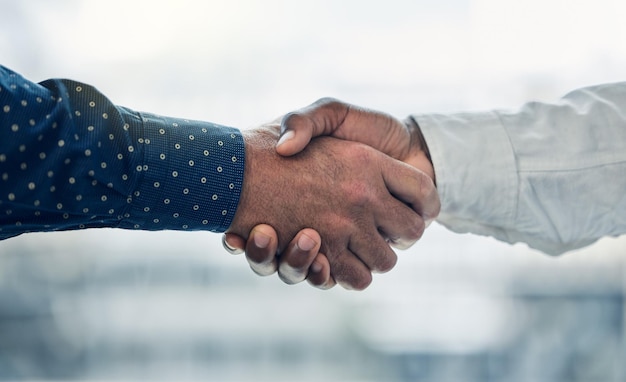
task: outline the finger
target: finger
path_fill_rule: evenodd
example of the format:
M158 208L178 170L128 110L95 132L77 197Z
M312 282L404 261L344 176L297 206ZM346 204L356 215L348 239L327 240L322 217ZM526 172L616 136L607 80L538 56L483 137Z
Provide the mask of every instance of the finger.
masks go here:
M400 200L411 206L425 220L431 220L438 216L441 206L437 190L431 178L423 172L399 161L388 158L383 158L381 168L383 179L390 193Z
M376 230L361 228L352 234L348 247L351 252L356 256L368 267L371 272L378 273L382 273L387 272L393 268L397 262L397 256L386 241Z
M389 197L379 197L380 204L374 208L376 223L383 234L389 241L390 245L400 249L406 249L420 239L428 224L438 215L440 208L440 201L432 179L422 172L412 167L389 158L384 158L382 165L382 171L383 179L391 195L397 199ZM405 207L410 206L410 210Z
M324 135L332 135L335 130L340 128L350 109L350 105L331 98L323 98L308 106L295 112L289 113L283 117L281 124L281 137L277 144L276 149L279 154L285 156L291 156L303 150L313 137Z
M251 232L246 247L246 258L252 270L257 274L261 276L267 276L277 272L277 262L276 257L278 242L277 234L273 228L266 224L261 224L254 227Z
M308 106L288 114L283 117L281 124L281 137L277 145L277 151L280 155L287 156L293 155L303 150L312 138L322 135L330 135L336 138L363 143L397 159L404 158L409 152L411 135L405 124L391 115L381 112L371 110L353 105L331 98L323 98Z
M321 239L316 230L305 228L299 232L281 254L278 267L279 275L282 281L288 284L295 284L305 280L312 264L319 251L321 243Z
M307 280L309 284L317 288L325 290L329 289L335 286L336 282L331 275L330 268L330 264L326 256L322 253L318 253L311 266L308 273Z
M238 235L231 233L227 233L222 235L222 244L225 250L229 253L233 255L238 255L244 253L244 249L246 245L246 241Z
M372 281L372 275L370 269L353 253L349 249L345 249L336 253L329 258L331 265L331 276L336 282L344 288L350 290L362 290L368 287Z
M380 233L390 246L399 249L406 249L413 245L415 242L421 238L426 227L426 223L423 218L410 207L391 196L387 198L383 198L379 212L375 213L376 224Z

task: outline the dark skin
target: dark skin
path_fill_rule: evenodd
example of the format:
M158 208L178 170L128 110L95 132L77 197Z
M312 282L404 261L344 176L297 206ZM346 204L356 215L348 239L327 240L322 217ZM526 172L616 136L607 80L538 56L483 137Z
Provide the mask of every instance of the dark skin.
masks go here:
M424 221L431 221L439 214L440 204L434 184L434 172L426 144L418 127L412 119L407 119L404 123L389 115L361 108L332 99L321 99L312 105L285 116L281 124L282 137L275 151L283 156L306 155L307 150L299 154L315 136L327 135L346 140L361 142L404 162L416 169L422 174L404 198L412 201L411 206L420 215L422 222L418 222L420 235L393 235L368 231L369 239L379 243L378 236L394 247L406 248L414 243L421 235ZM271 224L258 224L249 231L248 241L230 231L224 236L224 242L236 252L244 250L251 267L258 275L270 275L277 271L284 282L291 284L307 279L311 285L323 289L333 287L338 275L340 282L345 284L345 275L349 273L349 282L362 286L371 283L371 272L387 270L385 266L370 268L369 264L376 264L376 259L369 258L368 262L360 262L368 268L364 272L362 266L355 272L346 267L354 266L349 262L340 262L339 268L334 266L326 255L328 247L321 244L328 240L324 232L319 232L309 226L293 234L291 242L286 246L280 245L276 231ZM373 194L359 201L361 209L374 206ZM380 248L373 255L393 258ZM360 193L360 188L356 187L345 191ZM308 147L316 147L317 138ZM369 184L370 179L361 180L362 184ZM334 160L345 159L338 155ZM403 181L396 178L395 183Z
M370 285L372 272L386 272L395 265L397 258L387 242L413 242L421 236L425 227L425 222L414 206L421 204L414 192L426 179L426 175L363 144L330 138L320 138L311 143L307 150L290 157L284 157L277 154L275 146L279 136L279 124L269 124L261 128L245 133L246 153L245 179L237 212L228 231L245 239L258 223L269 224L276 232L276 248L279 253L289 249L289 241L303 228L315 229L324 239L318 248L326 257L334 280L346 288L360 290ZM285 280L291 280L288 269L284 269Z

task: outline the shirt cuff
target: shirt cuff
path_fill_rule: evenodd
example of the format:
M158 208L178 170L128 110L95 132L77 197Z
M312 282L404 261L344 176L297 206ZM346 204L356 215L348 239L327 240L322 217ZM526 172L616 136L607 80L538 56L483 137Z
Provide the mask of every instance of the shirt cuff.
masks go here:
M442 209L438 220L444 225L456 232L467 232L486 233L488 226L506 227L511 225L515 217L517 204L518 180L514 153L508 136L496 113L460 113L450 115L434 114L414 115L428 146L432 158Z
M139 185L129 199L131 206L130 216L125 221L129 228L148 230L208 230L214 232L223 232L230 226L238 205L243 179L245 159L243 138L240 132L236 129L205 122L165 117L140 112L134 116L142 125L143 129L130 129L133 141L143 149L143 163L130 170L141 173Z

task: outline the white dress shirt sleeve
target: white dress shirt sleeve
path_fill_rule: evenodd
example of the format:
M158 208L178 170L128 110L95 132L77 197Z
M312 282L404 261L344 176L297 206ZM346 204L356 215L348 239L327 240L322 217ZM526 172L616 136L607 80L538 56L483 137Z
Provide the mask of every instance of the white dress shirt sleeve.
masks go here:
M432 114L413 116L419 125L430 150L442 205L439 222L455 232L467 232L491 236L510 243L521 242L550 254L557 254L587 245L604 236L616 236L626 233L626 82L597 86L573 91L554 104L533 102L525 105L517 112L495 111L480 113L462 113L450 115Z

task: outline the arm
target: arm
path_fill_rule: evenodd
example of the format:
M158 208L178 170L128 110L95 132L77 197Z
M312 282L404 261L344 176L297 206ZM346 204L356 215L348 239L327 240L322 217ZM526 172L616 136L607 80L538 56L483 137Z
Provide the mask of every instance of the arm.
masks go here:
M244 144L241 134L235 129L209 123L157 116L116 106L93 87L70 80L49 80L37 85L0 66L0 104L3 109L0 122L0 156L1 190L0 239L31 231L49 231L101 227L153 230L207 230L221 232L227 229L235 214L241 189L244 167Z
M409 120L415 128L409 132L397 123L389 123L390 116L334 101L322 100L291 115L283 124L283 136L277 149L282 155L292 155L302 150L313 136L328 135L364 142L410 163L436 178L442 207L438 221L455 232L467 232L491 236L510 243L522 242L547 253L556 254L587 245L604 236L617 236L626 232L626 82L582 89L572 92L555 104L531 102L514 112L496 111L483 113L435 114L413 115ZM423 134L424 139L421 148L424 155L420 156L417 143ZM424 158L432 158L432 168Z
M35 84L0 66L0 98L4 114L0 124L0 172L2 176L0 203L5 213L0 215L0 239L28 232L107 227L153 230L163 229L229 231L245 238L255 224L267 222L277 229L276 247L289 252L287 240L300 229L310 227L323 234L324 244L319 239L309 251L322 249L334 270L331 278L350 288L363 289L371 280L371 271L386 271L396 263L395 255L387 246L385 240L417 240L425 223L407 204L415 203L411 190L422 182L423 175L403 163L388 158L363 145L331 139L322 140L304 154L288 158L279 157L274 150L280 126L269 124L243 135L234 129L207 123L140 113L113 104L93 87L69 80L53 80Z
M626 232L626 82L576 90L555 103L528 103L516 112L499 111L448 115L414 115L428 143L437 175L438 188L443 206L439 221L453 231L493 236L507 242L524 242L547 253L556 254L587 245L604 236L616 236Z

